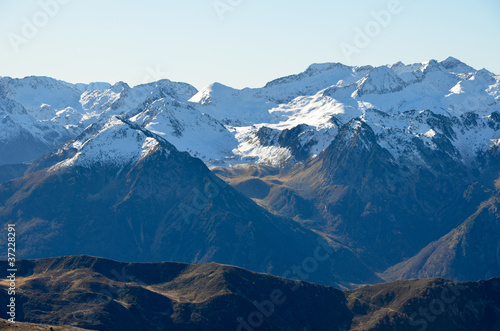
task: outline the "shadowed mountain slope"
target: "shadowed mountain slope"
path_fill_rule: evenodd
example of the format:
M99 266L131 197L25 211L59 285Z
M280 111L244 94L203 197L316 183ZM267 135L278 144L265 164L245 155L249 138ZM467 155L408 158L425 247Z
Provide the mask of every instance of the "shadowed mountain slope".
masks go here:
M168 260L191 263L216 262L240 266L251 270L281 275L287 271L289 276L325 284L348 287L380 281L349 249L288 219L269 213L215 176L201 161L175 149L170 143L146 130L134 126L127 121L115 119L77 148L70 148L59 153L65 156L56 164L0 185L0 218L3 224L16 222L20 257L35 258L65 255L86 254L122 260L147 262Z

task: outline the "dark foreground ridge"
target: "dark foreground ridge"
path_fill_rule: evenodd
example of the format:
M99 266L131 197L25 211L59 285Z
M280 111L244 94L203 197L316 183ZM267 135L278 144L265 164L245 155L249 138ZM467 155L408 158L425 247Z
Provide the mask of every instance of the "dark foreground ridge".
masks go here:
M51 330L48 325L69 326L92 330L438 330L500 330L500 279L496 278L486 281L459 283L437 278L398 281L370 286L343 292L332 287L252 272L241 268L213 263L191 265L171 262L151 263L127 263L87 256L71 256L65 257L18 261L16 300L18 304L16 321L39 324L16 324L14 330ZM0 282L0 299L3 303L8 298L6 282ZM10 325L0 320L0 329L6 329ZM0 317L7 318L2 310Z

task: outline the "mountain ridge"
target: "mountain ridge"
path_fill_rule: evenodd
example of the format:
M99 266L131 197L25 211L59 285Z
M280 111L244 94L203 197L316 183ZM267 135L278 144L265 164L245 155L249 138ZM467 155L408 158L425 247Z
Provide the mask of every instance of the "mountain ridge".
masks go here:
M228 129L225 139L234 140L231 144L218 146L208 154L203 155L202 151L213 145L204 142L191 133L179 137L178 145L215 166L226 166L253 163L267 164L270 153L281 153L283 159L275 164L300 162L303 157L295 160L291 146L282 145L262 146L255 138L258 130L263 127L280 130L290 130L302 124L311 125L311 140L317 143L304 156L313 157L325 148L337 126L330 121L331 116L344 123L372 109L394 116L410 111L428 111L448 117L453 121L469 112L473 112L483 118L500 111L500 77L485 70L477 70L454 58L449 58L440 62L433 60L417 64L405 65L401 63L375 67L351 67L336 63L314 64L302 73L277 79L260 88L235 89L216 83L200 91L184 83L176 83L166 80L130 87L122 82L112 85L103 83L84 85L72 84L41 77L30 77L23 79L1 78L0 83L0 94L18 102L22 101L35 119L35 123L47 123L58 124L66 133L65 140L80 134L88 125L101 121L105 122L114 115L133 117L150 107L154 101L172 98L182 107L219 122ZM484 150L490 144L491 134L486 131L481 134L487 139L478 146ZM63 143L64 138L48 145L45 152ZM378 125L378 119L363 119L370 124ZM393 145L394 137L380 137ZM22 96L35 95L28 104ZM37 80L50 82L38 88ZM403 119L386 124L390 128ZM196 149L188 150L187 145L198 145ZM453 144L463 144L460 136ZM468 130L464 126L457 125L458 130ZM33 157L26 156L25 161L32 161ZM3 163L19 163L17 159ZM54 86L54 91L47 90L47 86ZM159 132L165 133L166 128L161 127ZM303 147L307 142L298 141Z
M399 281L363 287L355 290L342 291L326 286L257 273L231 266L209 263L195 265L169 262L147 263L127 263L87 256L67 256L34 260L19 260L17 282L22 285L16 295L20 303L17 321L56 325L55 330L63 325L96 330L219 330L278 330L299 328L303 330L360 330L381 331L425 328L431 331L479 330L494 331L500 324L500 278L476 282L453 282L440 278ZM7 282L0 283L0 298L6 297ZM19 325L22 331L37 326L23 324ZM0 317L5 318L3 310Z
M101 211L119 229L114 232L107 228L109 236L118 242L117 232L122 232L137 253L124 246L121 254L108 257L141 259L153 247L165 247L164 255L155 257L177 259L187 262L206 261L218 257L227 262L259 271L285 270L291 263L279 262L277 255L307 257L302 250L313 251L318 237L336 249L336 257L356 271L349 275L348 268L335 268L330 264L315 276L318 282L350 287L381 280L377 275L413 257L431 243L454 231L491 196L498 178L500 135L500 77L486 70L477 70L454 58L406 65L402 63L375 67L351 67L340 64L314 64L301 73L274 80L262 88L235 89L216 83L200 91L187 84L167 80L131 87L125 83L74 85L47 78L0 79L0 163L0 215L3 220L19 220L34 243L60 236L69 231L76 243L70 248L88 249L80 233L93 233L92 224L108 224L94 209ZM487 269L496 270L497 261L484 252L493 244L494 238L479 243L465 258L465 264L472 263L474 254L488 256L488 265L482 269L482 277L490 275ZM39 250L48 254L93 253L87 250L66 252L62 244L54 248L45 245ZM212 195L213 183L222 188L215 199L205 198ZM272 255L266 255L256 242L266 242ZM185 225L186 214L201 222ZM225 185L210 170L234 186L237 191ZM72 224L72 209L80 211L77 220ZM114 254L112 244L104 241L101 245ZM260 255L245 251L244 246L256 248ZM173 242L174 252L167 251L168 241ZM231 251L228 241L241 248ZM431 270L440 274L436 262ZM189 237L190 231L196 234L197 241ZM454 280L459 273L445 275ZM270 237L280 239L269 245ZM27 248L34 255L34 244Z
M380 281L379 277L363 264L350 249L301 226L291 220L268 212L215 176L200 160L178 150L166 140L129 120L114 118L79 145L71 144L45 164L22 177L0 184L0 217L4 222L16 222L20 234L18 254L35 258L58 255L89 254L130 261L143 261L174 260L188 262L213 261L241 266L257 271L282 275L292 267L312 259L317 272L302 276L326 284L349 288L362 284ZM328 250L327 258L320 263L311 257L313 253L324 249ZM334 267L340 262L353 266L351 271Z

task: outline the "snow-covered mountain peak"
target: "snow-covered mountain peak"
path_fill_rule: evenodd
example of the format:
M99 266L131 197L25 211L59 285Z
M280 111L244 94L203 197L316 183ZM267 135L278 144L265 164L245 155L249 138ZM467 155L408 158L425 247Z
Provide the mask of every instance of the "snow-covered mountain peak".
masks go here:
M222 99L230 97L234 97L239 95L239 90L237 90L217 82L215 82L204 88L197 93L188 100L191 102L198 103L204 105L212 104L216 104L218 99Z
M470 79L475 80L484 84L492 85L496 83L498 79L495 79L495 75L489 71L485 69L480 69L482 70L478 70Z
M197 91L194 87L188 84L174 82L165 79L157 82L139 85L131 88L125 83L118 83L111 87L103 91L99 90L89 90L83 93L80 101L87 114L84 119L87 124L115 115L130 114L127 116L134 116L156 100L164 98L172 98L181 101L185 101L192 97Z
M126 165L132 165L149 155L161 145L159 141L153 137L148 136L142 131L132 127L121 119L117 117L113 117L106 123L102 129L92 136L84 141L76 141L72 143L73 147L77 149L77 153L72 157L61 162L55 165L51 170L72 166L92 167L96 165L103 166L112 166L120 168Z
M446 59L440 62L439 63L446 69L451 72L458 73L468 73L473 72L476 70L459 60L451 56Z
M34 89L43 88L47 89L54 88L61 88L61 86L66 86L71 85L65 82L57 80L53 78L44 76L28 76L23 78L17 78L3 77L1 80L15 89L24 88L29 88Z
M500 110L498 102L500 98L498 79L487 72L479 72L455 59L449 58L440 62L433 60L407 65L401 62L390 65L375 67L350 67L333 63L313 64L304 72L274 80L261 89L250 89L236 90L216 84L203 90L191 101L203 106L199 110L207 113L226 124L236 133L239 144L235 154L242 160L234 159L235 162L259 162L278 164L297 155L297 150L307 150L313 155L321 151L337 132L337 128L354 118L359 117L376 131L385 147L397 158L402 156L405 150L411 149L415 137L423 140L425 145L435 149L432 140L442 134L439 128L426 126L425 121L416 128L408 130L419 111L431 111L436 117L443 116L453 123L460 123L459 117L474 112L483 117ZM483 133L489 139L477 139L476 151L489 146L488 141L497 134L493 131ZM464 142L458 138L454 143L464 156L466 152ZM290 132L301 132L297 142L290 138ZM396 141L405 141L404 149ZM433 117L428 121L437 121ZM415 160L421 161L416 155Z
M179 102L170 98L164 98L156 101L143 111L129 120L143 127L174 144L179 151L188 151L191 155L199 158L206 162L211 162L224 159L232 155L232 150L236 148L238 144L236 139L232 133L221 123L206 113L202 113L191 104Z
M422 66L420 70L425 74L432 72L441 71L445 71L442 69L444 69L437 60L431 59L433 60L430 60L422 62Z
M314 64L308 67L305 71L301 73L280 78L271 81L266 84L264 88L269 89L282 88L286 89L292 87L296 89L300 88L304 89L304 86L314 86L316 89L314 93L329 86L334 85L340 78L353 73L357 67L352 67L338 63L324 63L322 64ZM371 69L371 67L366 69Z
M53 117L56 113L46 114L40 112L40 108L46 105L50 105L52 109L63 109L69 106L76 108L81 108L79 104L80 91L70 84L47 77L30 76L22 79L13 79L8 77L0 79L0 88L5 96L23 105L35 118L43 120L49 119Z
M116 93L120 93L131 88L130 87L127 83L121 81L116 83L109 88L112 92Z
M179 101L183 102L187 101L191 98L198 93L198 90L190 84L179 82L174 82L167 79L163 79L153 83L145 84L147 86L153 87L153 90L148 98L151 99L151 96L158 96L163 95L163 97L168 96Z
M122 82L112 85L104 83L74 85L42 77L15 81L8 78L0 78L0 95L21 105L9 108L7 101L3 102L4 131L14 140L14 132L28 128L37 140L51 148L79 135L91 139L98 130L101 136L118 138L110 134L124 125L119 123L105 124L109 119L118 116L129 121L128 126L134 130L151 132L158 139L170 142L181 151L186 151L211 165L234 165L252 162L280 165L289 162L300 162L321 152L335 138L340 127L357 117L373 129L380 144L397 158L413 148L415 137L431 148L437 148L434 142L452 129L456 134L445 136L461 155L467 154L467 141L475 141L474 151L489 148L491 139L498 139L496 124L488 120L489 116L500 111L500 77L486 70L477 71L456 59L450 58L439 62L434 60L406 65L402 62L376 67L352 67L336 63L313 64L301 73L273 80L261 88L235 89L219 83L212 84L199 91L188 84L164 80L130 87ZM428 118L419 118L421 111L435 114ZM449 131L443 131L435 122L449 126ZM109 153L120 159L120 150ZM93 124L96 131L83 130ZM134 155L141 155L142 145ZM82 145L89 139L82 138Z
M361 81L360 79L357 92L357 96L360 97L364 95L373 94L381 94L397 92L402 90L405 86L405 82L390 68L386 66L381 66L371 70Z
M389 68L393 69L397 69L406 67L406 66L402 61L398 61L398 62L391 65L388 65Z
M188 101L196 104L201 112L208 114L222 123L234 126L249 125L257 122L261 122L270 120L269 109L273 108L277 104L269 101L267 97L263 95L261 89L248 89L239 90L231 88L219 83L214 83L200 91Z
M317 63L310 65L304 72L305 75L312 76L320 74L329 71L345 71L352 70L353 68L349 66L345 65L341 63Z
M110 83L104 82L92 82L88 84L80 83L73 85L82 93L89 90L100 90L102 91L108 89L112 86Z

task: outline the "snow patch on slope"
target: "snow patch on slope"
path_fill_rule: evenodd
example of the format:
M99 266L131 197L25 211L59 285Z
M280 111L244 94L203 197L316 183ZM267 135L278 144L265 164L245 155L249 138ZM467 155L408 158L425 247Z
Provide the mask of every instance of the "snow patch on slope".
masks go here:
M165 98L156 101L148 108L131 119L131 121L135 122L150 131L164 138L175 146L178 150L189 152L192 156L197 157L206 162L218 160L223 160L232 154L232 150L237 147L237 141L233 134L223 125L218 121L207 114L202 113L190 105L178 102L172 99Z
M83 142L77 141L73 143L73 147L79 149L74 156L57 164L51 169L52 171L66 167L72 166L91 167L97 165L122 167L126 165L134 164L148 155L160 145L156 139L146 136L142 131L133 129L121 120L115 117L109 120L103 128L95 135Z

